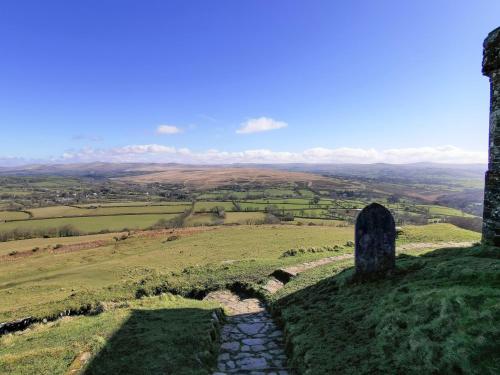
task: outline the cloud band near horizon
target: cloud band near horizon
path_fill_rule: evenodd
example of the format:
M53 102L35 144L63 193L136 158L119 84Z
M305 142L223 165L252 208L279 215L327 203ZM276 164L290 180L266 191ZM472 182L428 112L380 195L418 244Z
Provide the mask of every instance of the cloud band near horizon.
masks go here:
M33 163L62 163L99 162L153 162L164 163L171 162L191 164L269 163L355 163L359 164L382 163L402 164L424 162L458 164L487 164L487 152L465 150L451 145L435 147L424 147L389 149L382 150L344 147L334 149L319 147L307 149L299 152L275 151L264 149L257 149L241 151L223 151L212 149L198 152L185 148L178 148L156 144L144 144L142 145L130 145L108 149L86 148L74 151L68 151L59 156L44 159L30 160L14 157L0 157L0 165L7 166L12 166Z

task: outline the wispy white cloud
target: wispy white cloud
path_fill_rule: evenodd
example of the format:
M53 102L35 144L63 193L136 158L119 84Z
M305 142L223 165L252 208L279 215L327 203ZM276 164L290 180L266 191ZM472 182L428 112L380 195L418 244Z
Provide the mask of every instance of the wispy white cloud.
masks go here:
M276 151L265 149L257 149L231 152L214 149L198 152L193 151L187 148L178 148L156 144L147 144L143 145L131 145L108 149L98 149L88 148L64 153L58 160L65 162L77 162L100 161L119 162L123 161L132 162L168 162L209 164L242 163L401 163L429 162L458 164L473 163L487 163L487 152L466 150L453 146L427 147L378 150L371 148L325 148L319 147L307 149L300 152Z
M162 145L154 144L148 144L144 145L131 145L113 149L112 152L118 154L166 154L176 153L176 149L172 147Z
M159 125L157 128L157 133L160 134L176 134L182 132L182 129L176 126L172 125Z
M246 122L242 123L240 128L235 133L242 134L248 134L273 130L284 128L288 126L288 124L284 122L275 120L271 118L265 117L256 118L247 120Z
M77 141L83 141L98 142L102 141L102 138L97 136L88 135L82 134L77 134L79 135L75 135L70 139Z
M199 117L210 122L211 122L215 123L219 121L214 117L203 113L199 113L201 114L198 114L198 118Z

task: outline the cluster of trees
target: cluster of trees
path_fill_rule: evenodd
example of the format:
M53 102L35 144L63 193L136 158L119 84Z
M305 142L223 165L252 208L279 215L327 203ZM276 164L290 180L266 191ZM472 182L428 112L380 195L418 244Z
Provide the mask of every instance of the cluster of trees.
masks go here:
M12 240L16 240L34 238L40 238L67 237L84 235L85 233L77 229L71 225L65 225L60 227L48 228L24 229L18 228L6 231L0 231L0 242L3 242Z
M193 203L190 208L187 209L182 213L171 219L161 219L156 222L150 229L164 229L181 228L185 226L185 222L188 217L192 214L194 207L194 203Z
M211 211L214 215L215 216L220 219L225 219L226 217L226 213L224 207L218 206L211 208Z
M423 225L428 224L428 219L429 219L428 215L424 214L419 214L411 213L406 211L402 212L400 211L398 212L393 212L393 215L395 219L397 225L401 226L404 225Z
M294 216L292 212L283 210L285 209L279 209L276 205L269 205L265 207L266 217L267 217L272 220L270 214L271 216L276 218L280 221L292 221L294 220Z

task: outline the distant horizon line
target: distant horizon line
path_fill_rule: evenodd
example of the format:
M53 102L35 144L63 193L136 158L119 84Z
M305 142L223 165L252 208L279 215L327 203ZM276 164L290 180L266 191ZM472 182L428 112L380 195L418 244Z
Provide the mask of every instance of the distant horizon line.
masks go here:
M125 165L129 164L138 165L160 165L195 166L213 167L226 166L249 166L294 165L316 165L320 166L337 165L339 166L344 165L381 165L400 166L423 165L452 166L482 166L487 167L488 163L470 162L466 163L460 162L436 162L432 161L410 162L402 163L380 162L296 162L233 162L229 163L177 162L165 162L153 161L149 162L141 161L126 161L122 162L110 161L79 161L81 162L70 161L66 162L58 161L56 162L37 162L13 165L8 165L0 164L0 168L9 169L14 169L30 167L57 166L82 165Z

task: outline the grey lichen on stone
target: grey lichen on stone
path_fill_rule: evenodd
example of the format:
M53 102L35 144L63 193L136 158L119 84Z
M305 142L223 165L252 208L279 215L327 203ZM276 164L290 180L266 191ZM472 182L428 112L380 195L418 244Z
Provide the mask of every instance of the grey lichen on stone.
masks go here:
M363 209L358 216L355 228L355 261L356 277L362 277L370 275L384 274L395 268L395 248L396 230L394 218L388 209L381 205L376 203L372 203Z

